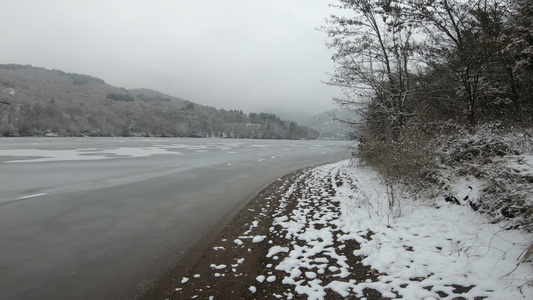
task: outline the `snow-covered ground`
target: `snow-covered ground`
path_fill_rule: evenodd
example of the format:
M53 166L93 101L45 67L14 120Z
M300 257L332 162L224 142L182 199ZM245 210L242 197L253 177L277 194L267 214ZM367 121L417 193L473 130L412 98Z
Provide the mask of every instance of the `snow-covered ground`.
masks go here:
M415 200L385 185L373 171L357 166L350 160L317 167L300 176L308 189L300 195L295 207L288 215L285 211L290 204L289 198L299 182L295 182L286 192L270 229L271 233L290 241L289 245L272 243L267 256L272 261L272 268L285 274L283 278L273 278L271 274L262 274L257 279L257 285L249 287L252 293L263 285L263 279L281 280L283 284L293 286L296 294L306 294L309 299L322 299L330 289L344 297L364 297L363 290L368 289L377 291L386 298L423 299L454 299L459 296L468 299L533 299L533 288L528 285L533 279L533 268L531 263L519 263L521 256L533 240L533 234L518 230L503 230L504 224L491 224L489 218L473 211L470 207L446 202L441 195L433 199ZM352 270L350 255L358 256L362 259L359 263L372 269L377 279L356 280L351 274ZM467 184L458 183L455 191L463 196L477 197L478 191ZM276 295L283 298L291 298L296 295L287 292ZM389 209L389 203L394 198L395 204L393 209ZM346 248L359 243L355 247L347 253ZM321 279L325 273L328 280Z

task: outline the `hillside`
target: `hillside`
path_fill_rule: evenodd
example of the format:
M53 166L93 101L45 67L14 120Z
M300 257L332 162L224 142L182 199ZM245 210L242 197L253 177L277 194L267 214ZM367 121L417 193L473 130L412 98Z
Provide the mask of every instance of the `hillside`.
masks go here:
M27 65L0 65L0 136L149 136L172 137L218 137L284 139L301 139L316 138L318 134L313 130L299 126L294 122L282 120L274 114L260 113L247 115L237 110L220 110L148 89L135 89L129 90L112 86L101 79L86 75L46 69Z
M306 121L303 125L319 132L319 139L332 139L337 140L350 139L358 134L358 129L354 127L356 123L360 122L360 116L349 110L340 108L327 111L317 115Z

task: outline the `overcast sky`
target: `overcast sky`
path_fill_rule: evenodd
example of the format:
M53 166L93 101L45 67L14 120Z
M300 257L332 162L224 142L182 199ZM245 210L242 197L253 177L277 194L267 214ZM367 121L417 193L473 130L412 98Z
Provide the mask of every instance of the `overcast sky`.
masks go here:
M312 115L335 107L331 100L336 91L322 83L332 69L331 52L323 44L328 39L324 32L316 30L333 11L328 5L336 0L127 0L122 1L102 0L0 0L0 34L1 38L0 63L30 64L36 66L99 77L111 85L128 88L150 88L198 103L226 109L241 109L247 112L278 109L292 113L306 113Z

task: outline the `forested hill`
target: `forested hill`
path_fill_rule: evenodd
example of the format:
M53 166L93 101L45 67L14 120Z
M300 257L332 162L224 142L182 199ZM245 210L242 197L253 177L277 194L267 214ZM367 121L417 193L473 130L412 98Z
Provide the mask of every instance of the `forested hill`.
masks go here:
M221 110L195 103L148 89L139 89L129 90L112 86L100 79L91 76L35 67L28 65L5 64L0 66L0 136L149 136L172 137L219 137L275 139L302 139L317 138L318 132L298 125L294 122L282 120L274 114L262 113L252 113L248 115L238 110Z

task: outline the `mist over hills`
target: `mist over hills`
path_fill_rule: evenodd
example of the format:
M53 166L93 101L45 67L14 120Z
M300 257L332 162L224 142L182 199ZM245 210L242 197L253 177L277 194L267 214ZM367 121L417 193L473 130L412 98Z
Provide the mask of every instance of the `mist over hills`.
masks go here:
M314 139L320 137L317 130L298 125L296 122L283 120L273 113L254 113L246 114L239 110L227 110L210 107L148 89L128 89L111 86L101 79L87 75L35 67L29 65L5 64L0 66L0 136L147 136L170 137L218 137L274 139Z
M357 123L361 121L361 117L354 112L345 109L337 108L338 109L333 109L317 115L313 117L303 124L304 126L319 131L319 139L330 139L341 140L354 138L352 137L358 134L357 127L348 123Z

